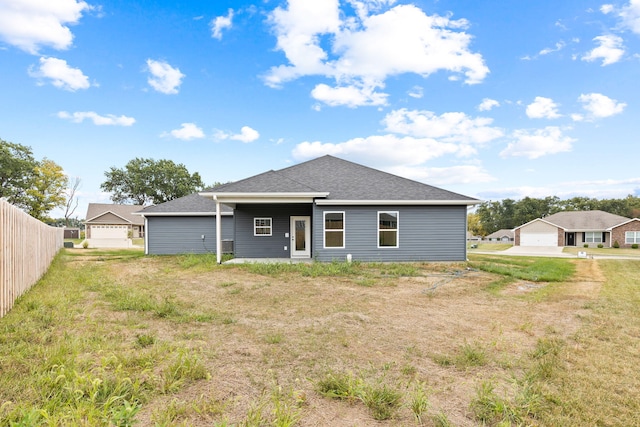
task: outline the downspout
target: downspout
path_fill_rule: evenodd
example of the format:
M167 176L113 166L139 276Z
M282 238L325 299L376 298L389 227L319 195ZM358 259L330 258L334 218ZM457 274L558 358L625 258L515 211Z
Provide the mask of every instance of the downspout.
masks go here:
M222 244L221 233L222 235L221 228L221 205L216 196L214 194L213 198L216 202L216 253L217 263L221 265L222 259Z
M144 233L145 255L149 255L148 235L148 220L146 216L144 218Z

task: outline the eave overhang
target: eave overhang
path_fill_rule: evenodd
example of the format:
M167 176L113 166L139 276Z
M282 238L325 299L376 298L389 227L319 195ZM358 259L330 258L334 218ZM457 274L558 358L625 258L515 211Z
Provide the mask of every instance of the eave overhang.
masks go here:
M232 207L239 203L263 204L276 203L282 204L287 203L312 203L318 198L324 198L328 196L328 192L274 192L226 193L204 192L199 194L204 197L209 197L221 203Z
M210 216L215 217L217 212L213 211L211 212L151 212L137 212L132 215L139 215L145 217L170 217L183 216L187 217L194 216ZM221 215L224 216L233 216L233 212L222 212Z
M396 205L421 206L427 205L432 206L438 205L443 206L458 205L469 206L481 204L483 202L479 200L344 200L320 199L315 201L316 205L320 206L341 205L383 205L387 206Z

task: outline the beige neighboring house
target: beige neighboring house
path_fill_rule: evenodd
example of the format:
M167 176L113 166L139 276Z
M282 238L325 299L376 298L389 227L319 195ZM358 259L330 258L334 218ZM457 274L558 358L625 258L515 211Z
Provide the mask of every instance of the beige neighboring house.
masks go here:
M513 243L515 234L513 229L502 229L497 231L486 236L485 239L486 241L500 243Z
M640 219L636 218L632 219L598 210L589 211L569 211L559 212L544 218L539 218L515 228L515 246L562 246L595 247L599 245L606 247L614 247L616 243L620 247L631 247L640 243Z
M140 211L144 207L139 205L125 205L111 204L89 203L85 221L86 229L86 237L90 247L132 247L132 238L144 238L144 218L139 215L134 215L134 213Z

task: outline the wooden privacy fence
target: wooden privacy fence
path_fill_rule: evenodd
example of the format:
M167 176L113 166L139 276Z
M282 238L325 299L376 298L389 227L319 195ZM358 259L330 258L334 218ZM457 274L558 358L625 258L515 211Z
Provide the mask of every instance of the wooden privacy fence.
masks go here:
M63 229L49 226L32 217L5 201L0 199L0 318L4 316L13 306L16 299L24 293L44 275L53 259L63 245Z

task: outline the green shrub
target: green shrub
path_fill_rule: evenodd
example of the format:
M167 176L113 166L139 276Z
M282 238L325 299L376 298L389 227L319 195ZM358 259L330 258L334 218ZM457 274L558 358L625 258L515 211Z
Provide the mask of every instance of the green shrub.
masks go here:
M582 246L585 248L588 248L589 246L590 245L586 243Z
M638 249L639 245L636 243L635 243L631 245L631 248L634 249Z
M614 241L613 246L613 248L619 248L620 246L618 241L616 241L618 240Z
M597 245L598 248L603 248L604 246L604 245L600 243L600 244Z
M86 249L89 247L89 242L86 240L84 240L82 244L82 246L85 250Z

